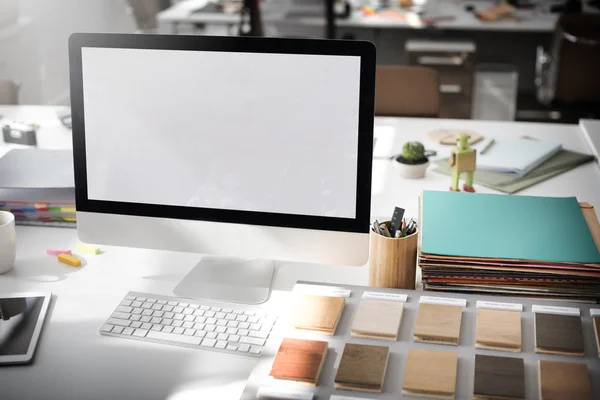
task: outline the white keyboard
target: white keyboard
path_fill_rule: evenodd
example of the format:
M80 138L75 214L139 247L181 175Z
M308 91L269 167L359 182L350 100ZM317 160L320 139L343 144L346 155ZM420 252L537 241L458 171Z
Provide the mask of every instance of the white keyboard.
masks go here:
M259 311L247 309L214 306L191 300L143 293L129 292L100 330L100 334L145 341L259 357L277 319Z

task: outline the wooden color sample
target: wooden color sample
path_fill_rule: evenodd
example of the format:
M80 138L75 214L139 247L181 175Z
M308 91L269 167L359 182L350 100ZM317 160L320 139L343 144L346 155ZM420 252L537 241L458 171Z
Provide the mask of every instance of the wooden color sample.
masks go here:
M297 304L292 321L292 325L294 328L327 335L333 335L340 319L345 302L345 299L341 297L334 297L310 295L302 295Z
M308 383L312 385L316 385L326 356L328 343L324 341L305 340L285 338L281 344L273 362L270 375L277 379Z
M351 335L355 337L389 340L397 340L400 325L403 311L403 302L368 299L363 299L360 304L352 325L351 331Z
M481 348L494 350L520 352L521 350L521 313L517 311L494 310L486 309L477 309L477 315L476 338L476 347Z
M541 313L535 313L535 340L537 353L571 355L580 356L584 356L584 345L581 320L580 316L547 314Z
M587 364L542 360L538 360L539 388L540 400L552 400L556 399L579 400L591 400L591 390Z
M456 383L458 356L456 352L450 352L433 350L409 349L408 352L402 390L402 394L409 396L415 396L430 397L444 399L454 399Z
M462 311L462 307L457 306L430 304L420 304L414 334L414 340L420 342L424 342L441 344L458 345L459 340Z
M346 343L340 362L335 379L335 388L338 389L369 392L382 392L389 354L389 348L385 346L362 345L358 344Z
M473 399L478 400L502 400L525 399L525 371L523 359L475 354L475 366L474 389Z
M594 317L593 320L594 329L596 340L598 355L600 358L600 317Z

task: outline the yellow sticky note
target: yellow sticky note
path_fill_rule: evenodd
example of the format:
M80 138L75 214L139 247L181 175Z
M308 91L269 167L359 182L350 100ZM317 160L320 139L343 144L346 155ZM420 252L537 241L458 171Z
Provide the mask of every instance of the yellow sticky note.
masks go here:
M76 212L76 208L74 207L61 207L61 212L68 212L72 213Z
M100 248L92 245L84 244L77 244L75 247L75 251L92 254L99 254L100 252Z
M81 260L78 258L74 256L64 253L62 253L57 256L59 262L75 267L77 267L81 266Z

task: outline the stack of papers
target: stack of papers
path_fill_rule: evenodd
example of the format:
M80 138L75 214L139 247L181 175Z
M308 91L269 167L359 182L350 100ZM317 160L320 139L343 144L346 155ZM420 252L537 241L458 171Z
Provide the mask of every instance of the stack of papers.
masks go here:
M425 290L472 292L495 294L558 297L592 300L600 299L600 238L594 239L589 223L598 224L598 220L587 222L576 198L556 198L426 191L421 198L421 221L419 263L422 269L423 285Z
M53 226L75 227L75 199L72 152L67 150L13 149L0 158L0 210L13 212L17 224Z

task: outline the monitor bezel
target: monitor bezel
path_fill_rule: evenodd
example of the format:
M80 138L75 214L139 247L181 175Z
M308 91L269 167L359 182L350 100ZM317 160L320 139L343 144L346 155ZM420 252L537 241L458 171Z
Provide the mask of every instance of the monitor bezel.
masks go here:
M373 43L362 41L273 38L191 36L174 35L102 34L90 33L74 33L69 38L70 81L76 204L77 211L125 215L205 221L346 232L368 233L370 221L375 80L376 51ZM82 64L82 49L87 47L201 51L209 51L296 54L354 56L360 57L360 82L358 131L358 151L355 218L345 218L206 208L97 200L88 198L83 85Z

